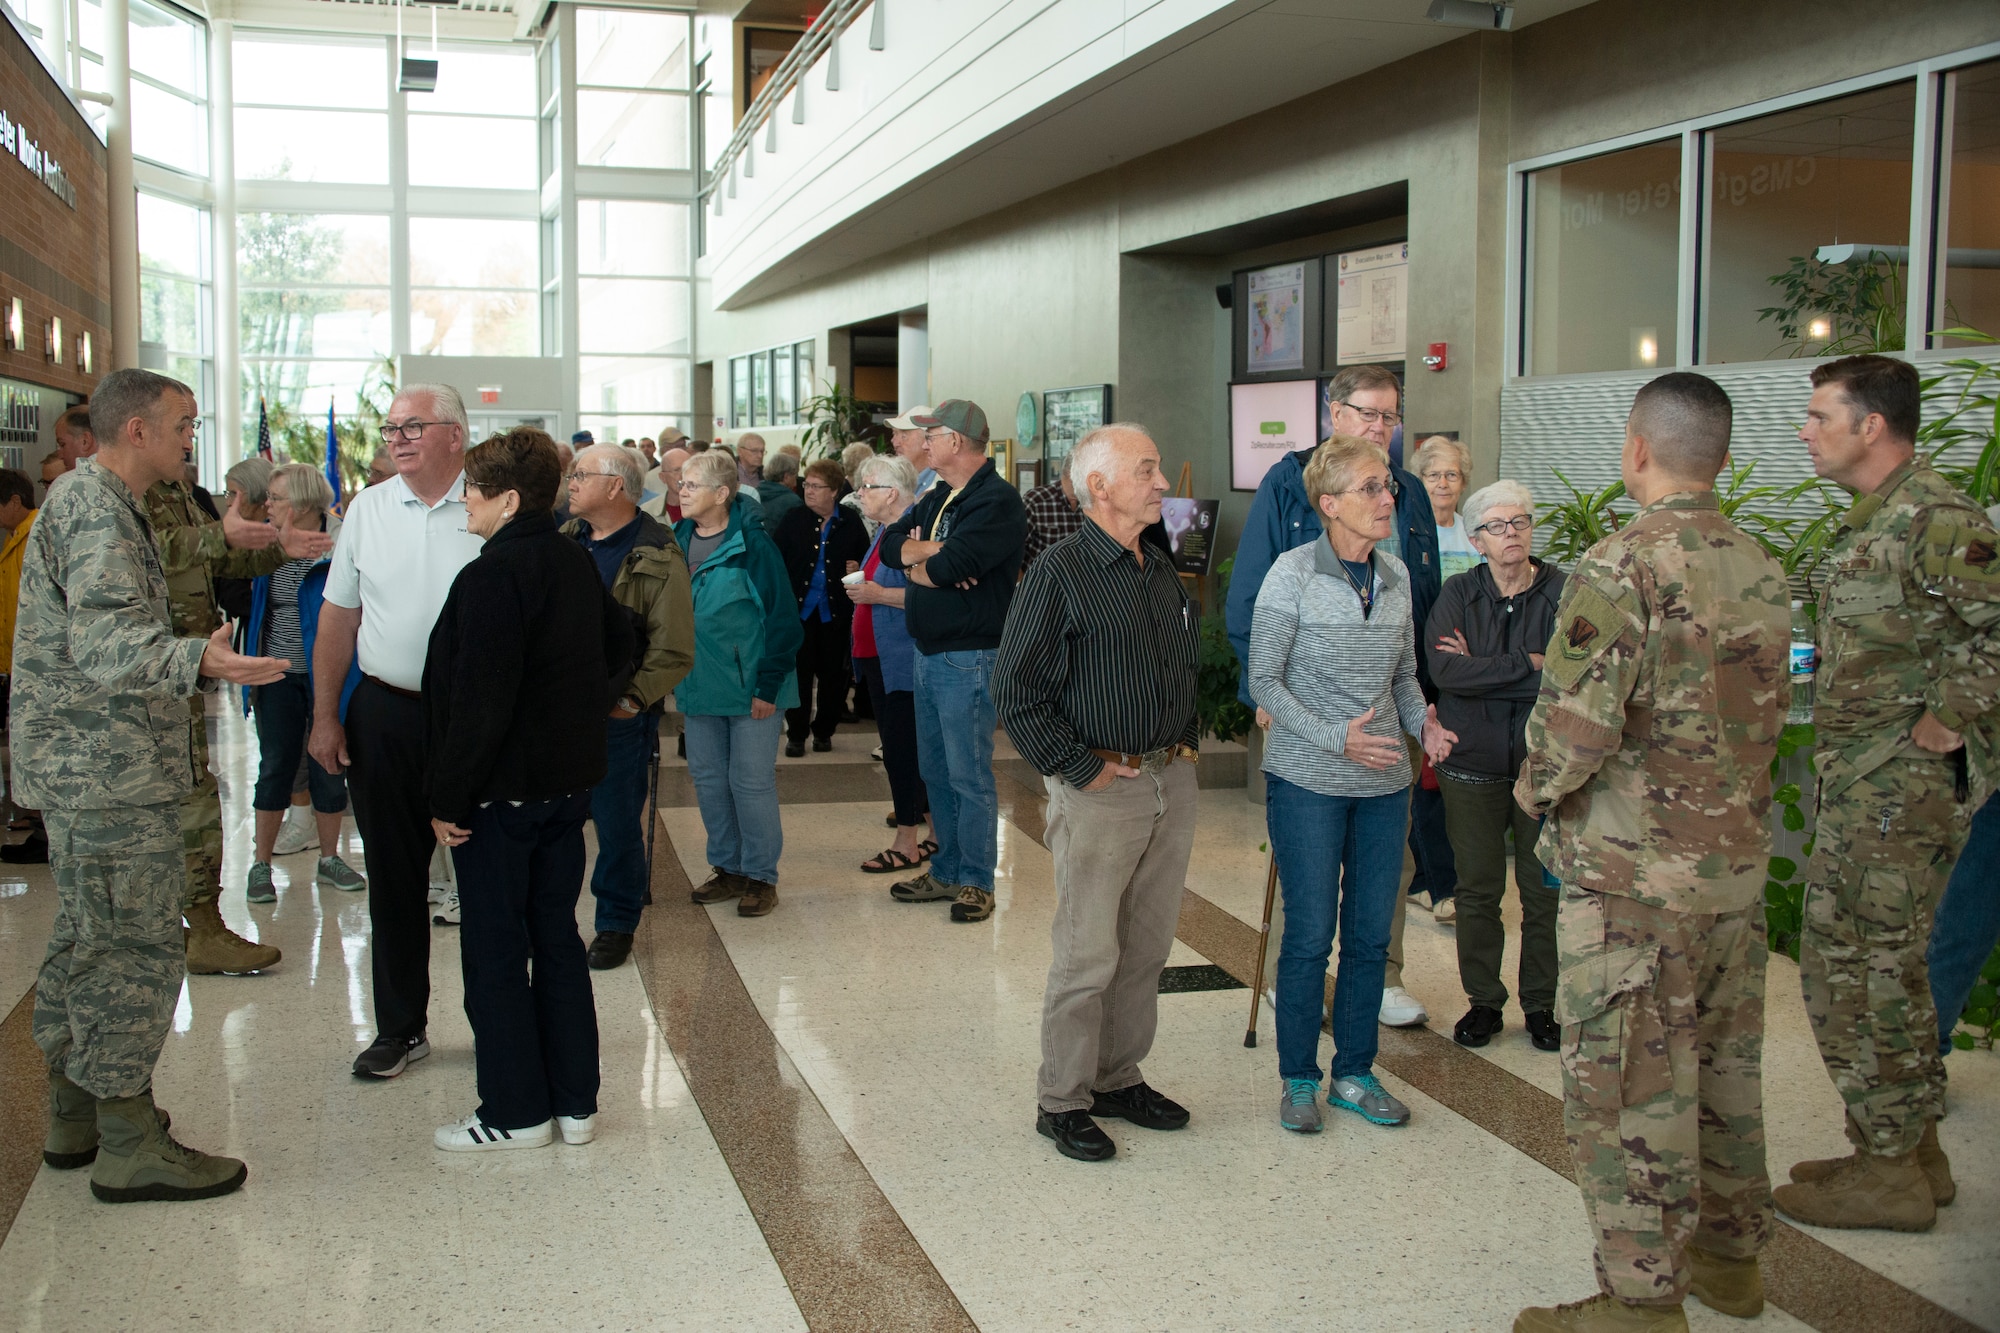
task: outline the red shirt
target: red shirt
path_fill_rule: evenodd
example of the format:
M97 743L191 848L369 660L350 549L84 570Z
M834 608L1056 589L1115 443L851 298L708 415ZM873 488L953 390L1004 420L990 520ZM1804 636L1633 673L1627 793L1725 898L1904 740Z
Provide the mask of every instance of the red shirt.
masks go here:
M879 653L872 627L873 605L856 602L852 623L852 657L878 657ZM879 540L871 548L863 563L861 571L865 581L872 582L880 567Z

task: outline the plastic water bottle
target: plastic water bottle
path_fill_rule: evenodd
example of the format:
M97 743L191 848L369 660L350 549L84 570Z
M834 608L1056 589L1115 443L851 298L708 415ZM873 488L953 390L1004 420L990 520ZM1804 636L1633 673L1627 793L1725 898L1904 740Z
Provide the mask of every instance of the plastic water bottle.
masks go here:
M1791 601L1791 637L1789 661L1791 695L1787 724L1810 724L1813 719L1813 684L1817 658L1814 627L1802 601Z

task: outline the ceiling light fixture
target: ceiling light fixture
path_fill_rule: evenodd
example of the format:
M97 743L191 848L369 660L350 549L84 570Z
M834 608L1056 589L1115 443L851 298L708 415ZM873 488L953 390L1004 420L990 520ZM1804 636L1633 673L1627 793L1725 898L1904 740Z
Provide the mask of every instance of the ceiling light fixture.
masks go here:
M1432 0L1426 16L1432 22L1447 26L1496 31L1510 31L1513 23L1514 5L1510 3L1487 3L1482 0Z

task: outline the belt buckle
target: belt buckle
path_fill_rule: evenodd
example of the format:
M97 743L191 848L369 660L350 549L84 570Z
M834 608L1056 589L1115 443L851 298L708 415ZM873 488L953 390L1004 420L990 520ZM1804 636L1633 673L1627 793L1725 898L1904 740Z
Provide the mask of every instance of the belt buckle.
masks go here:
M1171 748L1165 748L1146 753L1138 757L1140 761L1138 766L1143 774L1151 774L1160 772L1168 765L1174 753Z

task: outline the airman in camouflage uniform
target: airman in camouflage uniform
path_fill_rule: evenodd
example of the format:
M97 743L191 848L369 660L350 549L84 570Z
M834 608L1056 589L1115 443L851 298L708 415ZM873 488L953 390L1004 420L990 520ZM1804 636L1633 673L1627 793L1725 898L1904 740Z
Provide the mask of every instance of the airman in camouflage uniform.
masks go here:
M1564 1117L1595 1242L1600 1296L1575 1306L1523 1311L1515 1330L1686 1328L1679 1306L1690 1285L1710 1306L1754 1314L1763 1304L1756 1260L1772 1229L1760 1092L1766 941L1761 898L1769 854L1770 766L1784 715L1789 596L1780 565L1721 514L1711 485L1728 447L1731 406L1720 388L1701 376L1674 373L1645 386L1634 403L1624 457L1627 488L1644 505L1626 527L1591 548L1570 576L1547 655L1515 799L1546 819L1538 854L1560 883L1558 1016L1563 1026Z
M1995 706L2000 684L2000 539L1985 513L1913 454L1921 392L1915 367L1883 357L1854 357L1817 367L1804 437L1821 474L1858 494L1830 549L1819 607L1815 718L1819 786L1800 952L1802 992L1824 1062L1844 1102L1852 1157L1798 1164L1776 1202L1787 1215L1819 1225L1924 1230L1956 1192L1937 1134L1945 1081L1926 957L1935 912L1976 810L1995 786Z
M12 708L14 784L22 799L43 809L59 906L37 987L32 1032L49 1065L52 1113L44 1160L56 1167L95 1164L92 1191L108 1201L210 1197L237 1188L247 1172L240 1162L193 1152L169 1139L151 1100L151 1076L167 1036L185 965L180 920L185 882L179 806L195 782L185 700L199 690L205 668L242 682L276 676L283 666L245 673L227 646L173 635L165 573L133 487L176 467L195 420L193 395L176 382L144 371L118 371L102 381L92 409L102 449L50 496L29 539L21 581Z
M223 624L212 581L216 576L248 578L271 574L288 558L276 543L259 550L240 550L227 545L224 525L209 516L195 501L190 488L180 480L155 483L142 499L167 579L175 634L205 638ZM274 966L283 955L277 947L245 940L223 924L219 907L223 852L219 788L209 764L205 710L201 695L190 699L188 743L193 755L195 786L182 803L181 822L186 871L187 965L190 972L201 974L250 972Z

